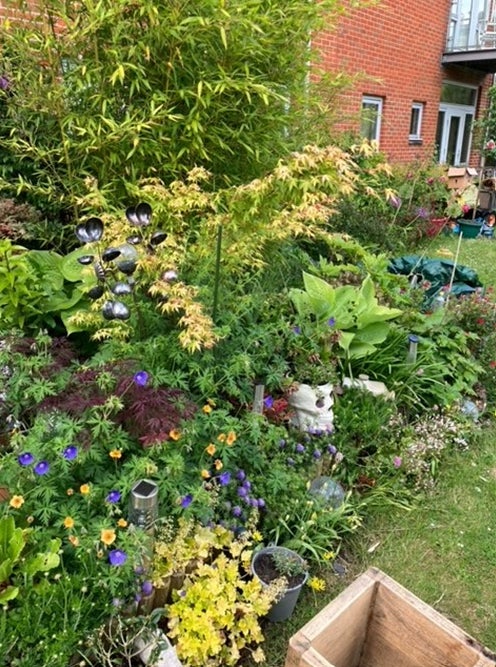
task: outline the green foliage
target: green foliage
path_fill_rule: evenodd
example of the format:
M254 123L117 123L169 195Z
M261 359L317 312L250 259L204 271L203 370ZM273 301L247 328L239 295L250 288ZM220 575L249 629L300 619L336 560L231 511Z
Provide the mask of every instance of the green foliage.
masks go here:
M40 572L47 572L59 565L60 558L57 552L60 547L60 541L53 540L48 552L42 553L27 554L23 553L29 538L27 532L20 528L15 526L15 519L11 516L2 516L0 520L0 604L4 605L18 596L21 590L19 585L12 585L13 581L17 583L14 577L20 577L19 583L32 585L34 575ZM10 502L16 504L15 495ZM22 581L25 576L26 580Z
M454 195L449 189L445 169L432 161L419 162L406 165L389 165L384 155L373 149L368 150L352 145L350 150L360 169L359 186L356 191L340 201L337 215L333 216L330 222L333 229L347 233L363 243L377 247L389 253L402 253L409 247L418 242L425 232L430 218L445 216L448 207L452 208Z
M6 163L4 188L30 192L49 201L78 206L96 203L94 187L102 189L100 202L125 203L126 185L149 175L169 181L202 163L221 178L246 181L273 166L275 157L295 147L288 138L294 125L297 129L296 141L311 139L312 123L308 121L308 63L312 59L307 38L324 21L333 23L342 6L339 0L310 3L299 0L274 1L269 3L239 1L233 6L220 1L200 0L192 8L190 3L143 0L118 2L81 3L44 0L41 13L30 23L5 22L2 27L3 73L10 85L4 93L5 130L1 138L2 149L20 165L29 159L33 168L13 173Z
M311 337L316 337L318 342L320 357L324 363L330 359L332 353L341 354L346 360L357 359L373 354L376 349L387 337L389 326L386 322L399 316L402 311L379 305L375 293L375 289L370 276L366 277L360 288L349 285L334 287L320 278L304 272L303 277L305 290L291 289L290 296L295 306L299 321ZM334 330L340 334L334 339Z

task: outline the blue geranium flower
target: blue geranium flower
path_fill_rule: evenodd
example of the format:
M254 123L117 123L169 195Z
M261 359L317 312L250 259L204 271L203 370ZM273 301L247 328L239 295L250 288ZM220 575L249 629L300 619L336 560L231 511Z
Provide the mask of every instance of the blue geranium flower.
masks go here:
M67 447L66 447L62 454L65 459L71 461L69 460L73 460L76 458L78 454L78 449L76 446L72 445Z
M109 561L112 566L119 567L124 565L127 560L127 554L123 551L119 549L116 549L109 552L108 557Z
M48 473L50 469L50 465L46 460L42 460L44 461L40 461L34 468L34 471L36 475L42 476Z
M148 383L149 378L149 374L145 371L139 371L134 375L133 379L135 384L140 387L145 387Z
M31 465L34 461L34 455L29 452L24 452L18 456L18 463L22 466L27 466Z

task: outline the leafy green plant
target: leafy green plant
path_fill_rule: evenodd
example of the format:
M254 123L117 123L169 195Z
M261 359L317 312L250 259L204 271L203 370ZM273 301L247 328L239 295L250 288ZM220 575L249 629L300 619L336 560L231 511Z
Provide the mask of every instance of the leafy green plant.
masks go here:
M6 153L21 166L29 160L33 170L6 170L11 182L3 181L9 193L15 188L73 208L104 203L121 204L128 185L150 175L168 181L201 164L209 167L220 179L248 180L268 170L278 156L295 147L287 136L296 125L298 146L315 136L311 122L304 123L315 105L308 93L309 34L342 11L339 0L326 0L315 5L297 0L261 6L247 1L238 2L235 9L203 0L196 3L193 11L184 5L144 0L116 5L110 2L78 4L47 0L36 22L9 22L2 27L3 75L9 83L3 94L5 130L0 140ZM297 102L305 95L305 104Z
M18 596L20 592L20 586L16 584L16 577L20 577L20 582L24 576L31 584L36 573L46 572L57 567L60 561L58 553L61 541L53 540L48 551L31 554L27 554L25 549L29 540L28 532L15 525L14 516L2 516L0 520L0 604L4 605ZM21 497L12 496L9 503L14 507L21 502Z
M320 359L324 364L332 359L333 355L341 356L346 361L362 358L372 354L387 337L389 330L387 321L401 316L401 310L379 305L371 277L366 277L360 288L349 285L334 287L320 278L304 272L303 279L305 289L292 289L289 294L296 308L298 325L303 327L303 335L316 339L318 346Z

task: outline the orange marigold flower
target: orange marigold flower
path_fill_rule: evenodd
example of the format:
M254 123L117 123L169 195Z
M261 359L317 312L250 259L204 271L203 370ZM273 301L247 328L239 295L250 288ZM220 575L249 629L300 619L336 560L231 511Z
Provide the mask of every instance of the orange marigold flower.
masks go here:
M100 540L107 546L112 544L116 539L116 535L115 530L111 529L102 529L101 532Z
M214 463L216 470L220 470L223 468L223 464L221 460L220 459L216 459Z
M212 443L210 443L205 449L206 452L211 456L212 456L215 454L216 450L216 446Z
M71 536L68 537L70 543L75 547L79 546L79 538L76 536L71 535Z
M222 433L218 435L217 440L222 443L226 441L226 435Z
M90 488L89 484L82 484L79 489L81 494L86 495L90 493Z
M207 479L211 477L211 475L209 471L205 469L204 468L201 472L201 476L203 479Z
M64 527L68 529L70 529L74 527L75 523L73 518L69 516L68 516L64 519L63 523Z
M180 439L181 435L180 431L176 429L174 429L169 432L169 436L172 440L177 441Z
M125 518L120 518L117 522L118 527L122 528L126 528L128 524L127 520L123 519Z
M15 508L13 509L18 509L23 505L25 501L22 495L13 495L9 502L10 507Z
M211 405L207 404L203 406L202 410L205 414L209 414L211 413L213 409Z
M122 456L122 451L119 449L114 449L109 452L109 455L112 459L117 460L121 458Z
M226 441L229 446L233 444L237 439L236 433L234 431L230 431L227 436L227 437Z

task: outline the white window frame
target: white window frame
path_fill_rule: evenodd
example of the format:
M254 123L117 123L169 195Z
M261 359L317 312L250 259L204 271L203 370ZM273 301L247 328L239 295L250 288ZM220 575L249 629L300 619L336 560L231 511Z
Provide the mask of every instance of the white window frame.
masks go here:
M363 133L363 116L360 130L363 137L372 141L379 143L381 132L381 125L383 106L383 99L379 97L367 95L362 95L361 110L363 115L366 110L366 106L370 110L371 106L375 108L374 130L373 136L368 136Z
M411 104L410 126L410 130L414 129L409 134L409 141L422 141L422 124L423 120L424 104L419 102L415 102ZM412 125L415 119L416 119L415 127L412 128Z

